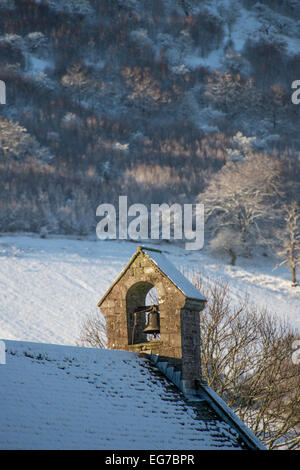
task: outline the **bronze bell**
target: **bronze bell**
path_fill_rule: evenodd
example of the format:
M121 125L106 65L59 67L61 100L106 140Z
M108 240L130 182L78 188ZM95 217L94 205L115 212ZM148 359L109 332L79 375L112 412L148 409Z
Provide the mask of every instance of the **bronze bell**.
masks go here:
M143 331L144 333L149 334L156 334L160 332L159 323L159 314L157 310L158 309L154 309L150 311L148 315L148 321L146 326Z

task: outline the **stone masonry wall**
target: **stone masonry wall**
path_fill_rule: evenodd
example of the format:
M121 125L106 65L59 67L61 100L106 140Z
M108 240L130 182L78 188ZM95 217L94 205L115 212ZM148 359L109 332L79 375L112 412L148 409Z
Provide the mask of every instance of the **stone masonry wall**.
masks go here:
M140 251L121 278L113 287L101 304L101 312L105 315L108 341L108 348L145 352L171 358L182 359L182 377L193 389L194 378L201 378L200 331L200 310L204 307L199 303L189 301L179 289L162 273L151 259L144 253ZM139 344L132 344L133 313L138 306L144 305L146 295L154 285L157 289L159 296L160 326L160 340L147 342L146 336L142 331L145 325L141 316L137 334L142 340Z

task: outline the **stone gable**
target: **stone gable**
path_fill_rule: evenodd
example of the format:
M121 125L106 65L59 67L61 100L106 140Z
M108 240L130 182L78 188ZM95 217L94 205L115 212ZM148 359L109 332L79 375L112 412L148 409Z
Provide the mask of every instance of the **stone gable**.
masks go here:
M182 376L189 388L194 388L196 379L201 380L200 320L200 312L204 307L205 301L199 292L199 299L189 298L160 267L156 257L154 261L151 257L151 249L144 249L140 247L125 268L98 304L106 319L106 323L108 342L108 348L126 350L158 355L167 358L169 364L173 364L181 368ZM134 329L134 313L138 307L145 305L145 300L148 293L155 286L159 296L159 316L160 336L158 340L148 341L144 330L146 323L145 313L136 315L136 324ZM181 273L180 274L172 264L172 274L184 284ZM161 264L170 267L163 255L159 255L163 261ZM198 293L190 289L194 296ZM160 253L155 249L154 254Z

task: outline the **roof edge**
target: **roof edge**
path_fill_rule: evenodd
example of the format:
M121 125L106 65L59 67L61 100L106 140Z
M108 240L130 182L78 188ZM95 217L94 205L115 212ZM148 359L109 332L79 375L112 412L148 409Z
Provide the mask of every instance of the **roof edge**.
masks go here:
M186 299L199 304L204 308L205 304L208 300L203 297L203 299L196 298L186 295L174 281L170 278L167 275L155 262L148 254L146 251L151 251L163 254L163 252L157 249L138 245L137 250L129 261L117 277L113 282L109 288L97 304L99 308L110 293L114 287L124 275L131 265L135 260L141 253L146 256L165 278L169 279L169 280L174 286L176 288L184 295Z
M143 252L143 248L144 249L157 252L162 253L162 251L157 249L145 247L146 246L142 246L138 245L137 250L134 254L120 273L100 300L97 304L98 307L100 307L105 299L109 294L112 290L113 288L123 276L137 257L141 252L145 255L147 254Z
M202 382L199 386L198 392L204 395L206 399L213 408L218 414L221 417L232 425L246 444L255 450L268 450L261 441L245 424L233 411L221 397L209 386L203 383Z
M174 374L173 367L169 367L168 362L159 362L159 355L150 354L149 359L166 378L172 381L177 388L183 393L188 402L193 402L199 400L205 400L221 419L231 426L235 430L246 445L252 450L267 450L266 448L260 440L243 422L233 411L221 397L209 386L203 382L197 381L197 389L190 389L185 387L185 381L178 377L177 373Z
M138 251L134 253L134 254L126 265L117 277L113 282L109 288L97 304L98 308L99 307L101 306L103 302L110 293L114 287L124 275L134 261L139 255L140 255L141 251L138 246Z
M162 253L162 250L157 249L144 246L139 245L137 248L138 251L142 251L143 253L143 250L151 251L155 252Z
M196 303L200 304L204 307L207 302L207 300L203 295L203 298L201 299L187 295L170 277L166 274L154 260L145 252L143 250L158 252L162 254L164 253L160 250L144 247L143 247L138 246L138 250L144 253L148 258L160 272L163 276L167 278L174 286L179 291L183 294L186 299ZM180 272L176 267L177 266L174 266L176 270ZM190 282L187 278L185 279ZM198 292L202 295L200 291Z

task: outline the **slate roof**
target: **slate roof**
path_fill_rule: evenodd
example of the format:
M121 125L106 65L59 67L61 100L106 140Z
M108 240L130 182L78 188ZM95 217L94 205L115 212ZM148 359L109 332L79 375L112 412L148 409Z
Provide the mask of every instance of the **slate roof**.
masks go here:
M6 365L0 365L0 387L1 391L0 410L1 421L0 432L0 449L143 449L150 450L157 449L172 450L189 449L240 449L244 447L235 429L217 416L210 406L203 401L197 404L188 404L182 393L155 368L147 359L139 358L135 353L124 351L94 349L13 341L6 341Z

